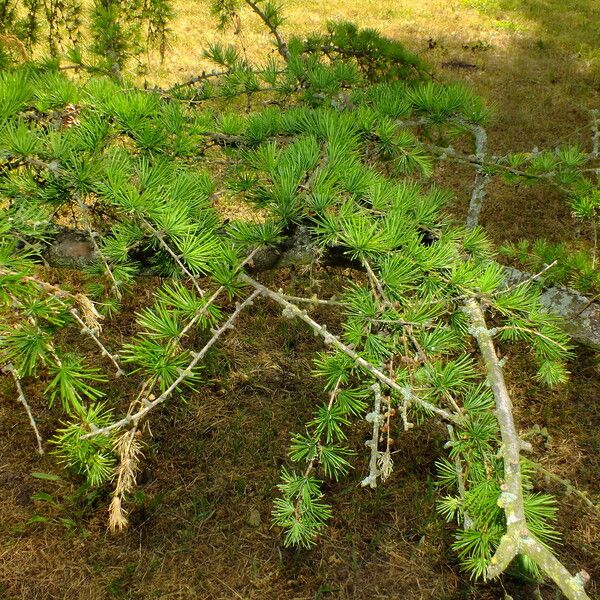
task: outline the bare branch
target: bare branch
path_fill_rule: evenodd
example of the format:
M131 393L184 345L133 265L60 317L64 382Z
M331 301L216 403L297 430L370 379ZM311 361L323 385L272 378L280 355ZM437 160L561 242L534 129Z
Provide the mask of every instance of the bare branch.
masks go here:
M162 90L160 89L156 90L152 89L151 91L157 91L160 93L166 92L167 93L171 93L185 87L188 87L205 80L212 78L224 76L230 73L227 71L218 71L214 70L209 72L204 71L199 75L193 77L183 82L178 83L174 85L166 90Z
M588 497L587 493L577 488L568 480L564 479L548 470L544 466L537 462L529 460L528 463L530 465L547 479L559 484L564 487L567 495L574 494L578 496L583 502L599 516L600 516L600 505L596 504Z
M366 420L372 423L372 438L365 443L370 449L369 474L361 481L361 486L366 487L367 485L373 488L377 488L377 479L380 474L378 466L379 458L379 452L378 448L379 442L379 429L383 419L381 412L381 388L379 383L375 383L371 388L374 394L374 410L366 416Z
M86 324L79 314L77 310L72 307L69 312L81 326L81 332L90 336L101 351L101 355L107 357L112 362L116 369L115 377L119 377L125 374L125 372L120 366L117 360L118 356L110 353L97 336L93 328Z
M43 441L38 429L30 407L24 394L21 384L20 376L12 364L10 363L3 367L3 371L11 374L15 383L18 396L18 400L24 407L27 413L30 423L35 435L37 443L38 452L40 455L44 455L43 445Z
M283 289L278 289L279 293L287 300L291 302L312 304L315 305L342 306L343 306L343 303L334 299L320 299L315 295L311 297L302 297L294 296L283 293Z

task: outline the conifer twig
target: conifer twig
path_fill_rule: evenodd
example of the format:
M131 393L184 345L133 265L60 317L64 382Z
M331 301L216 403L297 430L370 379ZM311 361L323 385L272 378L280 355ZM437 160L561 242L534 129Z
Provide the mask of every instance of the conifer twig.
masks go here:
M276 25L272 22L268 15L258 6L258 3L252 0L245 0L246 4L258 15L268 28L275 39L277 48L279 53L287 63L290 57L288 46L278 30Z
M243 281L251 285L263 295L270 298L284 307L284 316L299 318L312 328L315 333L323 338L325 344L333 346L353 359L359 365L381 382L400 393L427 411L433 413L446 420L457 424L461 422L461 417L432 404L418 397L408 388L401 386L383 372L367 361L332 334L322 325L313 320L306 312L290 302L282 295L268 288L244 273L239 276Z
M25 409L36 438L38 452L41 456L44 454L43 445L43 440L40 434L35 420L22 388L20 377L12 363L9 363L4 366L2 370L11 374L15 384L18 396L18 401L22 404Z
M555 582L569 600L590 600L584 589L589 577L584 570L573 576L551 551L531 534L526 517L523 494L523 485L520 460L521 442L514 421L512 403L495 349L492 336L488 330L483 312L478 302L472 299L466 302L464 309L471 323L470 333L477 341L484 363L489 383L493 393L496 405L495 415L499 425L502 442L501 449L504 467L504 482L501 486L501 493L498 503L505 511L507 529L490 561L486 575L488 579L495 578L505 571L517 555L527 555L539 568Z
M509 330L519 331L537 336L549 343L553 344L565 352L570 351L566 347L549 337L534 329L510 325L506 326L498 327L488 330L492 336L499 332L504 331L511 331Z
M521 281L505 289L501 289L495 294L503 294L514 290L515 289L537 280L543 276L546 272L555 266L558 262L557 258L552 263L545 265L543 269L537 273L532 275Z
M214 331L212 336L199 352L192 353L193 358L186 368L181 370L177 379L159 396L153 400L142 399L143 408L135 413L129 415L122 419L102 428L93 428L91 432L82 436L81 439L85 439L99 435L106 435L112 431L125 427L131 424L136 424L154 408L166 401L180 384L188 377L192 374L192 370L200 361L205 356L208 351L225 332L233 327L233 324L243 309L252 304L253 300L261 293L257 290L249 295L242 303L238 303L235 310L230 316L219 328Z
M463 517L463 527L465 530L473 528L473 521L464 507L465 491L466 493L462 463L458 454L454 458L455 469L457 480L457 486L460 498L463 500L463 509L462 513ZM455 439L454 429L452 425L448 424L446 425L449 436L449 441L447 445L451 445Z
M555 482L564 487L567 495L572 494L576 495L591 509L600 517L600 506L592 501L585 492L573 486L569 480L565 479L546 469L544 466L537 462L529 460L528 463L529 464L546 478Z
M105 256L102 252L95 238L96 234L93 230L91 224L88 209L78 193L76 197L78 204L83 216L84 225L95 251L100 258L103 264L105 269L109 276L116 296L119 301L123 298L118 286L117 282Z
M114 531L119 530L126 526L127 522L125 511L122 507L122 497L136 481L134 479L131 485L123 483L120 485L121 479L118 479L113 496L113 500L111 504L109 522L110 529ZM196 312L181 331L173 340L173 345L178 345L181 340L201 317L206 313L209 307L220 294L225 290L225 286L220 286L211 296L206 302L203 307ZM128 418L140 404L143 398L153 399L150 395L155 384L152 379L148 379L142 385L140 391L134 400L130 404L127 414ZM236 268L236 273L251 260L260 247L255 247L247 256ZM128 453L119 452L122 456L121 461L128 460ZM138 431L137 422L136 421L130 431ZM122 474L119 469L119 476ZM124 448L120 446L120 451Z
M193 326L206 312L208 308L225 289L223 285L216 290L206 302L204 306L194 314L194 315L175 339L176 342L179 342ZM252 250L242 262L235 269L236 273L252 260L254 256L260 247L258 246Z
M327 410L330 411L337 400L339 395L342 378L339 376L334 387L331 391L329 395L329 400ZM319 462L321 455L321 451L322 447L320 439L317 445L318 451L309 462L306 469L305 468L304 477L308 477L315 467L315 465Z
M380 384L376 383L371 386L374 396L374 407L372 412L368 414L366 420L372 422L372 438L365 443L370 449L369 474L361 481L361 486L366 487L367 485L373 488L377 488L377 479L380 474L378 466L379 458L379 452L378 448L379 442L379 429L382 421L381 408L381 401L382 397Z
M60 304L65 307L81 327L81 333L89 335L101 351L102 356L106 356L112 362L116 369L117 378L125 373L118 362L117 355L110 353L100 340L98 334L101 330L99 320L103 318L97 311L93 303L88 297L81 293L74 294L54 285L30 275L23 275L19 273L7 270L0 267L0 275L9 275L18 277L22 280L33 284L52 297ZM78 311L73 307L68 305L62 298L69 298L80 307L84 318L80 316Z
M424 147L437 156L439 160L450 159L460 163L468 164L478 169L486 167L499 170L516 176L525 178L546 181L567 194L572 192L556 180L557 171L550 171L543 173L532 173L521 170L504 163L505 157L481 157L474 154L465 154L455 150L452 146L442 147L432 144L424 144ZM587 161L593 159L590 153L583 158Z
M369 277L380 296L383 304L387 307L393 309L395 308L391 302L387 299L383 285L378 278L367 260L362 260ZM422 347L414 335L411 324L402 325L406 334L415 348L419 360L425 364L431 367L431 363L428 358ZM462 410L458 405L452 395L446 390L443 395L455 411L457 415L462 415ZM405 407L403 407L403 414L405 414ZM405 406L407 399L405 395ZM402 323L398 320L398 324Z
M200 286L196 278L189 270L181 260L181 259L165 241L164 238L164 234L156 229L148 220L143 217L139 218L149 231L150 230L159 243L173 259L182 271L191 281L200 296L204 296L205 292Z

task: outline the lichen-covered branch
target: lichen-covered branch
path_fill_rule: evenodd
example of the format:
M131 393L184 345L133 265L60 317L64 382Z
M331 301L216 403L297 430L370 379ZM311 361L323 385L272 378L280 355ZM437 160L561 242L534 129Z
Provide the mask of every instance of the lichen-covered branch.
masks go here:
M378 466L379 458L379 430L382 422L381 405L381 401L382 395L379 383L375 383L372 387L374 395L374 404L373 411L367 415L366 420L372 423L372 438L365 443L370 449L369 474L361 481L361 486L366 487L367 485L373 488L377 488L377 479L380 474Z
M496 406L495 414L500 428L502 444L501 450L504 467L504 481L501 487L502 492L497 503L505 510L507 530L490 562L487 572L487 578L494 578L504 572L515 557L519 555L526 555L547 575L556 583L569 600L590 600L584 589L588 575L583 571L574 577L548 548L539 542L530 532L525 514L520 457L521 443L514 420L512 403L494 346L492 336L488 330L483 312L479 304L474 298L466 302L464 309L471 323L470 332L477 341L485 366L488 382L493 392Z
M466 223L467 227L474 228L478 225L484 199L485 199L486 187L490 177L485 171L483 167L483 162L485 159L487 140L487 135L485 129L477 124L470 127L475 139L476 149L475 156L482 162L476 166L476 175L469 205Z
M357 364L370 373L378 380L401 394L405 397L409 397L411 402L432 413L448 421L455 423L461 423L461 417L417 397L411 390L401 386L387 375L363 358L327 330L325 326L321 325L312 319L306 312L287 300L283 295L268 288L246 274L241 274L241 279L256 289L263 295L270 298L284 307L284 316L299 318L312 328L314 332L323 338L325 344L333 346L353 359Z

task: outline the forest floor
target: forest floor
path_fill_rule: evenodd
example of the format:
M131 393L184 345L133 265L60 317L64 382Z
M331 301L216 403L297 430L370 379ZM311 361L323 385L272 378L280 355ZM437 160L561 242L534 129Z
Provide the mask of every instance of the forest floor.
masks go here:
M444 431L432 424L398 436L394 475L387 484L366 492L358 486L368 458L360 452L354 460L355 473L341 482L326 485L335 517L316 548L310 551L284 550L280 532L269 523L272 502L292 430L300 432L322 395L321 382L308 376L319 341L300 324L282 318L276 308L261 300L209 358L206 374L209 384L152 417L138 489L130 503L131 527L120 535L107 534L106 521L110 490L91 491L57 466L55 456L37 457L26 416L15 412L13 404L0 402L0 600L111 599L231 599L292 600L349 599L500 600L509 592L515 600L534 598L534 587L507 576L498 584L471 583L461 572L451 548L452 532L436 515L435 460L443 453ZM434 66L439 80L465 82L496 106L496 116L489 128L490 145L496 153L574 142L589 146L589 109L598 104L600 88L600 7L595 0L470 0L366 0L288 1L283 33L311 31L330 19L349 19L400 39ZM522 432L530 430L535 459L596 497L600 472L600 391L598 357L581 348L571 366L572 383L551 392L535 383L525 347L511 353L506 370ZM576 225L562 199L551 189L498 186L491 193L481 222L497 242L543 236L552 241L585 240L590 234ZM163 66L155 65L148 82L178 82L206 68L199 49L220 38L205 1L178 0L179 15L174 24L175 40ZM585 568L593 577L592 597L598 592L600 577L600 519L574 495L565 496L560 486L540 480L539 488L557 493L563 545L556 549L569 568ZM152 284L128 301L120 316L106 328L107 339L116 347L133 332L132 313L150 302ZM344 275L315 270L293 275L297 293L328 295L343 286ZM238 37L252 59L264 59L272 50L269 37L249 14ZM464 217L473 174L447 167L440 180L457 192L453 215ZM41 397L42 382L31 382L28 389L45 438L60 424ZM264 276L274 288L289 281L289 273L284 271ZM368 432L359 425L353 433L353 447L360 449ZM556 599L553 586L541 586L542 599ZM323 307L318 315L334 329L331 315ZM10 397L9 383L1 382L0 396ZM31 473L48 473L54 477L38 478ZM52 272L50 280L66 276Z

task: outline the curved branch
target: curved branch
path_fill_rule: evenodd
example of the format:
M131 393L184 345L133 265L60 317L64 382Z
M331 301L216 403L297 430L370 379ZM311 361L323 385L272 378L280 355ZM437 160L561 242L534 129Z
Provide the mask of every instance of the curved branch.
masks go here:
M5 372L10 373L13 378L17 391L18 397L18 401L22 404L25 409L36 438L38 452L41 456L44 454L43 445L43 441L38 429L30 407L24 394L20 381L20 377L13 365L9 363L2 370Z
M276 26L265 12L258 5L258 3L252 0L245 0L246 4L258 15L268 28L272 35L274 36L279 54L283 57L286 62L290 59L290 55L287 43L285 41L279 32Z
M192 374L192 370L200 361L205 356L208 351L225 332L232 328L233 324L243 309L252 304L253 300L259 295L259 291L255 291L241 303L237 304L236 309L224 323L215 331L210 339L199 352L193 354L193 358L186 368L180 371L178 378L158 397L151 401L146 399L142 400L143 408L135 413L129 415L122 419L103 428L95 428L89 433L81 436L82 440L99 435L106 435L113 431L127 426L132 424L136 425L142 418L154 408L166 401L180 384L188 377Z
M420 406L424 409L450 422L458 424L462 422L461 418L453 413L438 407L416 396L410 388L403 387L363 358L328 331L325 326L321 325L315 321L304 311L287 300L283 295L268 288L246 274L241 274L240 278L246 283L252 286L263 295L272 299L284 307L285 316L299 318L311 327L316 334L322 337L325 343L333 346L353 359L357 364L370 373L378 380L398 392L404 397L409 397L410 401Z

